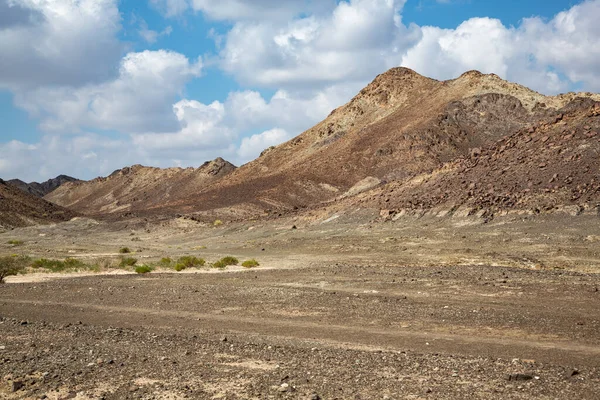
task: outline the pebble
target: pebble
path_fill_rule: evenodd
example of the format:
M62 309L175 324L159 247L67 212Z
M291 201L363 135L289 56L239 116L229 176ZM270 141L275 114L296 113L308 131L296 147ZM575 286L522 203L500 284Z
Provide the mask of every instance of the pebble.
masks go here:
M566 377L569 378L580 374L579 370L577 369L568 369L566 373Z
M508 380L511 381L526 381L534 379L535 378L531 375L527 374L518 373L516 374L512 374L508 376Z
M23 388L25 386L23 382L16 380L11 382L10 389L11 392L16 392Z
M289 389L289 384L287 383L283 383L279 386L278 391L283 393L288 391Z

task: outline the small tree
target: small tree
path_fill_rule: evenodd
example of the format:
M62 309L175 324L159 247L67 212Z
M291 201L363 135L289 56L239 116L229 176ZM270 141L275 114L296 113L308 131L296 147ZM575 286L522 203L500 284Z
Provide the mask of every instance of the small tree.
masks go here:
M4 283L4 278L9 276L16 275L22 271L23 271L25 267L24 263L22 259L17 257L0 257L0 283Z

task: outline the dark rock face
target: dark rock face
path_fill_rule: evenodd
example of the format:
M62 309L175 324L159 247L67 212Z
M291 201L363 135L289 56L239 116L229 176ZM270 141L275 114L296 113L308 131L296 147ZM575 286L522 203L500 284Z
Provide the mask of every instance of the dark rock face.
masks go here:
M75 178L68 176L64 175L60 175L55 178L49 180L42 183L35 182L27 183L21 180L17 179L9 180L8 183L26 192L38 197L43 197L56 189L65 183L70 182L82 182Z
M417 185L408 186L400 182L395 182L383 189L377 201L381 208L414 209L428 209L446 204L455 206L467 205L475 209L496 210L525 209L543 212L561 207L597 203L600 199L600 160L597 155L600 151L600 102L576 98L561 109L543 113L527 127L515 130L512 134L503 135L499 140L481 147L472 149L468 156L460 157L445 166L446 170L434 172L430 178Z
M10 228L24 226L41 223L46 223L66 221L78 215L74 212L68 210L44 200L32 194L27 193L5 182L0 182L0 228Z

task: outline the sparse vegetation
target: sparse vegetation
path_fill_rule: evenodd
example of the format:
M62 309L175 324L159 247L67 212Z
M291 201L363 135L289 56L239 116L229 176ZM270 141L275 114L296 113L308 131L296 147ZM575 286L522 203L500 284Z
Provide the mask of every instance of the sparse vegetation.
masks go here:
M254 259L250 259L243 262L242 265L245 268L254 268L260 266L259 262L258 261Z
M131 253L131 250L127 247L122 247L119 251L120 254L127 254Z
M99 270L103 270L110 269L119 268L120 264L119 260L114 258L107 257L103 257L103 258L96 259L94 263L95 267Z
M237 265L239 264L239 260L235 257L227 256L213 263L212 266L213 268L224 269L229 266Z
M182 256L184 257L180 257L177 261L178 264L182 264L186 266L186 268L200 267L204 266L206 262L204 259L195 257L193 256Z
M173 261L172 259L168 257L165 257L160 260L159 265L166 268L170 267Z
M30 259L26 257L14 257L10 256L8 257L0 257L0 284L4 282L4 278L9 276L16 275L24 271Z
M87 265L81 261L73 258L68 258L63 261L59 260L53 260L42 258L34 261L30 266L34 269L45 269L54 272L76 271L90 268Z
M176 264L173 268L175 271L180 272L186 269L185 265L181 264Z
M173 268L179 272L184 270L188 268L195 268L202 267L207 263L204 259L191 256L184 256L179 258Z
M7 243L11 245L18 246L23 245L24 243L24 241L20 240L16 240L12 239L14 240L9 240Z
M149 273L153 271L153 268L147 265L143 265L135 268L135 272L138 274L145 274Z
M217 219L218 220L215 220L213 225L215 226L213 227L218 227L223 225L223 222L221 220Z
M120 264L118 265L122 268L132 267L132 266L136 265L136 264L138 260L132 257L124 257L126 258L122 258Z
M237 258L230 256L229 256L222 258L220 261L224 263L225 265L230 266L237 265L239 264L239 260Z

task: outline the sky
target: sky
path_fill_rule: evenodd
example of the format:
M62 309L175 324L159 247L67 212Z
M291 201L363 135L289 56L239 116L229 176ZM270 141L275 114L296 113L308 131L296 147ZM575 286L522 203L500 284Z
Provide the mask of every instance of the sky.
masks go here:
M257 157L265 148L282 143L322 120L335 108L347 102L379 74L395 66L409 67L421 74L441 80L455 78L472 69L495 74L547 94L575 91L600 92L600 0L572 1L545 0L0 0L0 178L40 182L64 173L84 180L107 175L116 169L135 164L163 167L195 167L220 156L239 166Z

